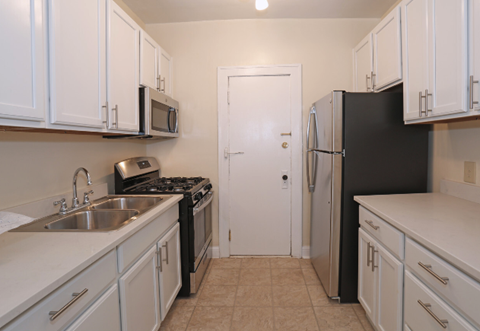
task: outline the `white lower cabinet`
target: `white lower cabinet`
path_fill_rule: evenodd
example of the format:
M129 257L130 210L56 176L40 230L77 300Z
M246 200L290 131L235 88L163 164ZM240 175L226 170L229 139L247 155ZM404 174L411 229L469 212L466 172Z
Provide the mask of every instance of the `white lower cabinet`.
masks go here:
M122 331L157 331L160 326L160 313L158 295L157 270L157 251L155 245L119 279L120 297L120 304L122 327Z
M403 263L396 258L385 249L377 240L370 236L361 228L359 231L359 276L358 297L370 320L378 330L387 331L402 330L403 316L402 303L403 305Z
M181 272L179 223L177 223L157 244L158 251L160 256L158 277L159 281L160 297L160 309L162 322L164 320L178 293L182 285Z
M109 331L120 331L120 322L119 303L118 286L115 284L104 294L83 314L69 327L64 331L90 331L94 330Z

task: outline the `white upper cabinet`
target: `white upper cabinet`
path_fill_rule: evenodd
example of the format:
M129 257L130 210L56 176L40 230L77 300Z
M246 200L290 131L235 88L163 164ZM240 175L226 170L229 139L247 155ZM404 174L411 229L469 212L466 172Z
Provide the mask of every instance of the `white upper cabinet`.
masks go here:
M56 0L49 0L49 6L50 22L49 26L50 46L51 123L58 124L84 126L102 129L104 125L103 120L106 107L102 109L102 106L106 105L106 20L107 0L72 0L68 1Z
M161 48L160 51L159 73L160 77L159 88L160 92L164 93L172 97L173 97L172 86L172 58L165 50Z
M469 111L468 98L468 13L467 0L452 1L448 0L404 0L402 7L403 26L404 62L404 121L414 120L431 121L437 119L447 119L459 116L444 116L455 114L463 114Z
M159 75L160 47L145 31L141 30L140 33L140 85L152 88L158 90L160 82L159 79Z
M47 25L44 0L16 0L14 1L2 1L0 13L0 42L1 46L0 57L0 117L40 122L45 121L47 84L46 77L46 49L45 30ZM27 121L23 121L27 127Z
M109 103L108 122L110 129L125 131L139 131L139 46L140 28L136 22L129 16L112 0L110 0L109 21L109 27L107 71L108 73L108 99Z
M470 81L469 92L472 94L469 94L469 108L475 110L477 113L480 109L480 38L480 0L471 0L470 15L471 20L470 31L470 46L471 44L470 53L471 65L470 76L469 83Z
M415 119L421 117L424 107L422 96L429 83L428 76L428 29L427 25L428 11L428 0L407 0L402 3L403 49L404 94L404 120Z
M373 79L373 87L376 92L401 80L402 78L402 59L401 46L402 42L401 37L401 26L400 13L401 11L400 6L396 8L382 20L372 32L373 38L373 60L374 58L373 67L374 76Z
M368 34L354 49L354 92L367 92L372 91L372 83L371 78L373 71L373 55L372 38L372 34Z

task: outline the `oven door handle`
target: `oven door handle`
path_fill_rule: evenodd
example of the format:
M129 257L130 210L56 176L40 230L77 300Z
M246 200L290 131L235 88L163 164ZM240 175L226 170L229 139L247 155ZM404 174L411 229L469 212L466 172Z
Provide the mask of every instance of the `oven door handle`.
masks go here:
M210 196L206 202L205 202L199 207L197 207L193 208L193 214L194 216L201 211L211 203L213 199L213 191L210 191L206 194Z

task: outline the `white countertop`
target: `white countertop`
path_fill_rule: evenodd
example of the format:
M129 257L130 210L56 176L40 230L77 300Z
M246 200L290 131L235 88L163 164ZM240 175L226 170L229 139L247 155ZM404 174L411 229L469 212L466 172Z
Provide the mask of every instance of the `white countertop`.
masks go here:
M176 204L182 199L183 195L165 196L166 200L158 206L141 215L138 219L117 230L106 232L47 233L41 232L8 232L0 235L0 328L104 255L113 249L122 242Z
M356 196L354 200L395 227L416 241L475 279L480 283L480 204L441 193L429 193L425 194L414 194L371 196Z

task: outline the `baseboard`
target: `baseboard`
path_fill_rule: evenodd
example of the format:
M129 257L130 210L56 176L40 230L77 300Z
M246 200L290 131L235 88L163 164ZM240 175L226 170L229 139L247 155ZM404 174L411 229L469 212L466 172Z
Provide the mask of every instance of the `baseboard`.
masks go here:
M213 247L211 245L208 249L209 251L209 255L213 257L211 258L220 258L220 256L219 247L217 246Z
M303 246L302 249L302 258L305 259L310 259L310 246Z

